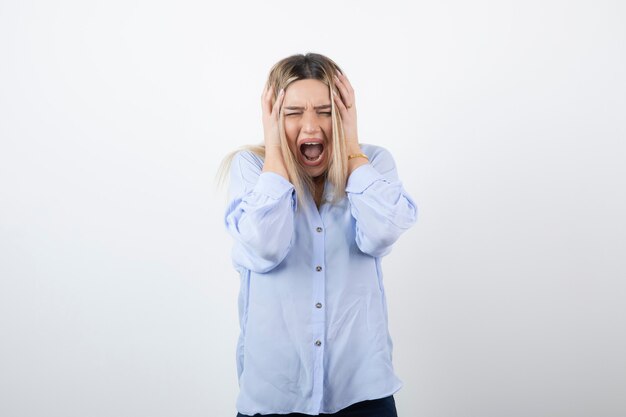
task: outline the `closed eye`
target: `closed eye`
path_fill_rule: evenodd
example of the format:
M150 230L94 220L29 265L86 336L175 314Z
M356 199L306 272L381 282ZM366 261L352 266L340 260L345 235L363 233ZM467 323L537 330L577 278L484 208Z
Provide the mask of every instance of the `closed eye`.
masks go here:
M285 116L299 115L302 113L296 113L298 112L294 113L285 114ZM330 116L333 113L329 112L321 112L318 114L322 114Z

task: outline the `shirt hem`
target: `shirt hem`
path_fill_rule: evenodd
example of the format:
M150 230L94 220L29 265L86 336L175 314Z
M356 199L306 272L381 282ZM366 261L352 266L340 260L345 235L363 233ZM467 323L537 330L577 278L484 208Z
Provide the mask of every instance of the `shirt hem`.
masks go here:
M361 399L351 400L348 404L342 405L338 408L322 409L318 412L312 414L310 410L296 409L291 411L279 410L267 410L245 411L238 409L236 410L240 413L247 416L253 416L257 414L286 414L297 413L315 416L322 414L331 414L336 413L354 404L364 401L381 399L396 394L404 385L401 381L394 388L386 393L373 395L373 396L362 397Z
M325 410L324 409L319 411L318 416L320 413L327 414L331 414L336 413L354 404L364 401L381 399L395 394L403 387L403 383L400 381L399 385L385 394L371 396L353 401L346 405L343 405L338 408Z

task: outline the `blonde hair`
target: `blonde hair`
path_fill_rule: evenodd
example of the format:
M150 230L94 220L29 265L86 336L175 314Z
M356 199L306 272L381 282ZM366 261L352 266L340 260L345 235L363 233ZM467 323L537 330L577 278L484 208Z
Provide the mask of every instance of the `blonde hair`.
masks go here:
M295 81L306 79L315 79L321 81L329 87L329 94L331 102L332 134L329 152L330 158L327 171L323 174L334 187L334 194L331 199L332 205L345 197L345 187L348 176L348 167L344 133L342 122L339 111L332 97L332 92L339 93L334 84L334 75L343 72L337 64L329 58L317 53L295 54L285 58L274 64L269 73L266 86L272 86L275 93L283 89L287 90L288 86ZM290 181L294 186L298 200L298 208L305 207L304 200L305 189L314 195L315 185L313 180L303 169L288 145L284 127L284 115L281 110L279 122L281 148L286 170ZM250 151L265 159L265 147L263 143L259 145L245 145L230 152L223 160L218 170L217 179L219 187L223 184L235 155L242 151Z

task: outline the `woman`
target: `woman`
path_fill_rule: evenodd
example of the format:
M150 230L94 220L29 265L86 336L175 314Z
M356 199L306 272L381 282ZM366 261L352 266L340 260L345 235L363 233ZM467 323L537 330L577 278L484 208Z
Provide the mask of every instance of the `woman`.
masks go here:
M239 300L240 335L237 347L237 365L240 390L237 402L238 416L268 415L397 416L393 395L402 385L392 368L392 344L387 325L387 308L382 279L381 260L403 232L416 222L416 206L399 181L393 158L387 150L379 146L363 144L358 141L354 90L343 72L333 61L321 54L293 55L280 61L271 70L262 97L264 146L252 146L234 152L225 162L230 172L229 202L225 214L225 226L234 239L232 260L241 277Z

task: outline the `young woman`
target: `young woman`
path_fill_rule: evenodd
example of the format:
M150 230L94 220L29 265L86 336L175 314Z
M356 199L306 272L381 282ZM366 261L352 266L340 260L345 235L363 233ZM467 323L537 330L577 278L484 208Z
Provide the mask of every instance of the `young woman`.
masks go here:
M237 401L238 417L257 415L284 416L315 415L397 417L393 395L402 385L392 367L392 342L388 331L386 299L382 279L381 258L389 253L399 236L416 222L416 204L402 187L392 155L383 147L359 143L354 90L344 73L332 60L322 55L310 53L288 57L273 65L262 95L264 145L247 147L232 153L223 165L230 173L229 201L225 213L225 226L234 239L232 261L241 278L239 301L240 334L236 356L240 391Z

